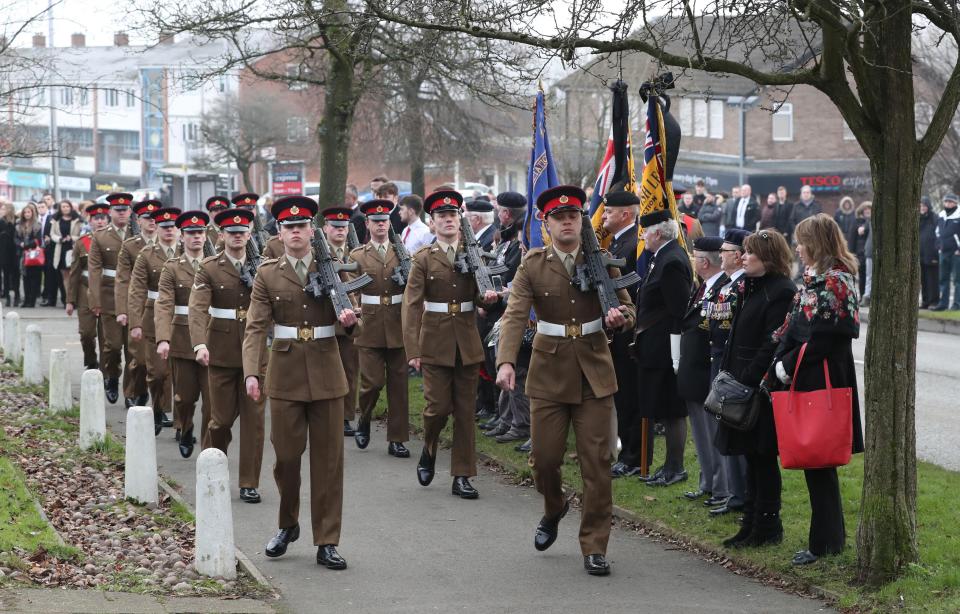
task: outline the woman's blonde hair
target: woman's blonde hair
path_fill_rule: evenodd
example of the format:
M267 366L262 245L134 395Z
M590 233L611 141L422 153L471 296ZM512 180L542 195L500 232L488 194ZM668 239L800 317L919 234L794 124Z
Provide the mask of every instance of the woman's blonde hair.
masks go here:
M17 216L15 208L12 202L4 199L5 200L0 200L0 218L1 218L15 225Z
M823 273L838 265L842 265L851 273L856 275L858 267L858 260L849 250L845 239L838 224L828 215L820 213L802 221L795 227L795 237L798 244L802 244L810 261L815 262L814 266L818 274Z
M790 278L792 270L793 257L787 242L781 233L774 231L762 230L746 237L743 242L744 252L754 255L764 264L767 273L778 274Z
M26 228L26 221L23 213L29 209L32 213L32 216L29 222L32 228L39 226L39 216L37 206L32 202L28 202L21 210L18 217L17 224L22 228Z

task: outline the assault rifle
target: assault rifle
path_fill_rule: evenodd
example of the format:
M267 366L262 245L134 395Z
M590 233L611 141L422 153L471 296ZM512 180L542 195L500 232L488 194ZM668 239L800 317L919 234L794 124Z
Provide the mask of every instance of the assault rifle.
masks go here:
M128 226L129 234L132 237L141 235L139 224L137 220L137 215L131 210Z
M454 265L456 270L461 273L468 273L474 275L479 295L483 295L489 290L499 293L504 289L500 275L510 270L502 264L487 265L484 259L493 259L493 255L482 250L471 227L468 219L464 215L461 219L461 232L465 248L464 252L458 253Z
M203 245L203 254L204 258L215 255L216 253L215 247L213 243L209 238L210 237L205 237Z
M614 279L609 276L607 267L612 266L623 267L626 263L625 259L614 259L607 256L602 252L595 232L588 215L584 214L581 235L581 248L584 254L584 264L577 266L571 283L583 292L596 291L600 301L602 313L600 317L605 318L611 308L619 308L621 304L616 294L617 290L629 287L641 281L639 276L633 271Z
M336 261L332 256L329 246L321 229L315 229L312 242L313 256L319 270L309 274L305 291L318 301L328 296L333 304L334 310L338 317L345 309L355 309L348 297L348 293L359 290L374 281L365 273L347 283L340 279L339 272L343 271L352 272L358 270L358 263L354 262L344 264Z
M361 245L356 232L356 228L352 222L348 224L349 231L348 229L347 242L348 250L351 251L357 248Z
M254 206L253 211L253 231L251 235L251 239L248 243L252 242L258 254L262 252L266 245L266 243L269 238L269 234L264 230L258 207Z
M255 276L261 260L261 255L254 244L252 240L248 240L245 247L246 253L246 257L245 262L240 272L241 281L249 288L253 287Z
M411 271L412 263L411 257L404 245L401 239L396 233L390 225L389 230L389 239L397 255L400 264L395 268L391 279L397 284L405 287Z

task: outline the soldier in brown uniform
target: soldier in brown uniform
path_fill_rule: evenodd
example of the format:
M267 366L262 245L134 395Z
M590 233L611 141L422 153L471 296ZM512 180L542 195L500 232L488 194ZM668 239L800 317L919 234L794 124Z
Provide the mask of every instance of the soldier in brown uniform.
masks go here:
M467 499L475 499L480 495L467 479L476 475L474 409L480 365L485 358L476 323L475 301L491 304L497 300L497 294L490 290L485 297L478 297L476 283L472 275L458 272L454 267L459 245L461 195L453 189L433 192L425 199L424 208L431 215L438 239L434 245L423 247L415 254L402 305L402 319L405 351L411 367L422 370L426 405L423 412L424 445L417 468L418 480L424 487L432 483L440 433L452 413L454 421L453 449L451 454L452 494Z
M264 400L252 400L245 393L241 352L250 301L251 290L243 280L240 272L246 264L246 245L249 240L252 212L239 209L227 209L219 212L214 220L224 237L224 252L203 260L197 273L189 301L190 313L189 320L191 341L196 361L207 368L211 398L211 413L203 447L216 447L226 454L232 439L231 429L239 417L240 423L239 462L239 497L246 503L260 503L261 497L258 491L264 443Z
M262 253L265 248L265 242L262 243L262 238L257 231L259 225L257 224L259 215L258 207L259 195L255 193L242 193L233 197L231 200L235 208L249 211L253 214L255 221L250 230L251 237L250 240L258 253Z
M128 296L131 277L136 258L143 248L154 243L156 239L156 224L151 217L152 213L160 209L164 205L158 200L148 199L132 205L132 213L138 221L139 234L128 237L124 240L118 256L116 282L114 290L117 315L117 321L126 327L129 334L128 317ZM143 341L130 339L128 334L124 341L132 359L127 361L124 382L124 390L125 404L128 408L134 405L145 405L148 400L148 388L146 380L147 367L149 360L148 349Z
M283 245L279 235L270 237L270 238L266 243L262 253L263 259L270 259L282 257L284 253Z
M103 337L100 355L100 368L104 375L106 398L109 403L114 403L118 400L121 353L126 349L126 326L117 321L115 290L118 256L127 233L132 195L127 193L112 193L105 198L110 205L110 225L93 233L87 264L89 274L88 301L91 312L99 318ZM127 349L125 356L127 367L132 362ZM125 379L133 375L128 372Z
M617 381L604 329L627 331L635 324L635 309L625 288L617 292L621 307L603 314L596 292L583 292L570 282L576 266L584 263L580 242L585 193L575 186L559 186L543 192L536 202L545 219L553 243L550 247L529 250L512 281L508 305L501 324L497 384L510 391L515 385L514 367L532 306L537 316L537 329L525 388L531 404L532 465L537 489L544 497L545 514L537 527L534 543L536 550L546 550L556 540L559 521L570 507L562 492L561 468L566 450L568 429L572 423L576 438L576 448L584 484L580 544L586 570L592 575L607 575L610 567L605 558L612 513L610 458L611 421ZM610 277L619 277L619 269L610 266Z
M210 416L210 401L207 368L196 361L190 337L189 320L189 300L197 271L203 258L203 247L206 240L209 217L205 212L189 211L178 216L176 223L181 232L182 256L166 261L160 276L157 298L154 305L157 344L156 351L164 361L169 357L172 375L174 407L174 420L180 452L183 458L189 458L192 454L196 440L194 436L194 414L197 400L201 398L201 442L206 434Z
M360 298L364 324L363 330L355 342L359 357L360 385L360 415L355 436L356 445L362 450L369 444L372 413L385 383L387 387L388 415L388 454L402 459L411 456L404 444L409 437L408 394L408 367L403 345L401 310L404 287L392 278L400 260L389 240L391 201L373 200L359 206L365 216L370 242L352 251L349 257L360 265L359 273L368 273L374 281L363 289Z
M337 329L337 340L341 359L348 383L349 390L344 400L343 415L343 436L348 437L355 436L355 431L351 423L356 413L359 361L358 351L351 336L341 329ZM321 213L325 221L322 231L325 233L333 258L342 263L350 262L349 251L347 244L347 238L352 210L346 207L331 207L326 209Z
M178 234L176 220L181 212L176 208L162 208L153 212L151 216L158 227L157 241L141 250L134 265L128 296L128 314L131 339L145 342L147 363L147 382L153 405L156 435L165 425L165 413L170 409L172 396L169 363L156 352L156 337L154 311L154 304L158 296L160 276L166 262L179 255Z
M309 437L311 518L314 544L318 546L317 563L331 569L344 569L347 565L336 549L340 538L343 486L343 441L341 430L343 400L348 388L335 337L338 323L350 334L359 334L359 321L353 308L336 315L329 299L315 299L304 290L310 273L318 270L311 251L311 220L318 207L309 197L294 196L278 199L271 208L282 234L285 253L283 258L262 262L255 281L243 349L243 358L247 393L254 399L261 399L261 360L268 352L265 343L271 325L274 333L265 383L271 406L271 439L276 455L274 475L281 498L278 519L279 532L269 541L265 552L268 557L280 557L299 536L300 464Z
M99 369L97 350L103 348L103 334L97 318L90 309L88 298L88 278L87 261L92 241L93 233L106 227L109 222L109 206L105 204L93 203L86 208L92 232L80 236L73 249L73 260L70 267L67 289L66 314L70 316L76 311L78 316L79 330L85 369Z
M214 196L207 199L205 204L209 217L213 218L220 212L230 208L230 202L226 196ZM222 251L224 242L220 232L216 225L208 223L206 230L206 238L210 243L215 253Z

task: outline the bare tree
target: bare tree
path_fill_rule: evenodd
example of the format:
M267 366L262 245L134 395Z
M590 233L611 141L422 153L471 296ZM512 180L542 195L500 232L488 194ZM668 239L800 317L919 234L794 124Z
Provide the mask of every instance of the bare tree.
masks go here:
M866 447L864 484L857 540L859 578L870 584L884 583L917 559L916 510L915 384L918 277L918 201L924 172L937 151L955 115L960 97L960 65L953 59L924 133L917 137L914 110L916 100L911 44L916 30L928 30L956 44L960 37L957 3L940 0L804 0L735 2L731 0L629 0L625 3L593 2L556 5L546 0L367 0L367 7L381 17L408 26L523 43L559 53L566 61L574 61L583 50L595 53L645 53L666 65L742 76L764 86L789 87L805 83L823 92L837 107L870 161L874 187L875 285L866 355Z

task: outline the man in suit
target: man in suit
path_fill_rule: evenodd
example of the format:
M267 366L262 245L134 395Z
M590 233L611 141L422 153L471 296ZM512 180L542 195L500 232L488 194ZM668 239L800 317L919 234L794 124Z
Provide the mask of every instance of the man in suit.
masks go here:
M282 258L261 262L253 287L243 343L242 357L246 394L260 404L264 391L271 401L271 439L276 455L274 475L280 495L277 534L266 544L265 555L279 558L299 536L301 458L309 440L310 483L309 490L313 542L317 547L316 563L332 570L346 569L347 564L337 551L341 530L343 490L343 400L349 391L336 339L337 326L353 335L360 333L360 322L354 309L344 309L337 315L329 298L316 299L304 289L310 273L318 271L311 249L311 222L318 208L313 200L302 195L279 198L270 209L279 226L285 252ZM266 344L267 333L272 327L274 339L268 351ZM269 353L265 379L261 365Z
M465 499L476 499L479 495L468 479L476 475L474 409L480 366L484 359L482 344L477 328L475 303L493 304L498 297L492 290L479 297L474 276L456 270L454 263L463 246L459 236L462 199L460 192L443 190L432 193L425 200L425 206L434 221L437 243L423 248L415 254L403 298L402 319L405 349L409 365L423 372L425 407L423 411L424 445L417 468L418 482L426 487L433 481L440 434L452 413L454 419L453 446L451 453L452 494Z
M43 281L40 306L56 306L58 289L56 264L54 258L55 245L51 238L51 226L56 220L57 206L52 195L44 194L38 206L39 219L45 257L45 263L43 273Z
M610 531L612 508L612 482L609 468L613 395L617 390L617 381L604 330L627 331L634 327L633 304L626 290L616 292L621 305L603 314L597 292L584 292L570 282L577 266L585 262L580 243L586 194L576 186L558 186L542 192L536 204L544 216L552 242L551 247L530 249L514 278L499 342L497 384L508 391L516 387L515 365L531 309L536 313L537 327L526 390L531 402L533 449L530 459L538 492L544 496L544 514L535 532L534 545L539 552L548 549L557 538L559 523L570 507L563 494L561 469L565 456L568 431L572 423L576 438L577 458L583 478L583 510L580 529L580 544L585 570L592 575L608 575L611 569L605 557ZM608 273L615 279L620 273L614 266Z
M639 398L635 375L636 365L630 351L630 345L633 340L633 330L613 334L610 347L619 390L613 395L617 418L617 432L621 442L621 452L611 471L612 477L617 478L638 475L640 471L640 446L638 408ZM625 265L619 268L622 275L636 270L638 236L636 222L640 201L636 195L625 191L615 191L604 196L603 228L613 237L608 249L613 257L625 260ZM633 301L636 297L637 285L626 288Z
M752 189L749 184L745 184L741 187L739 200L734 204L734 223L733 227L751 232L755 231L760 220L761 207L758 199L752 195Z
M666 455L664 465L644 480L651 486L668 486L688 479L683 464L683 454L686 437L686 406L679 394L676 373L679 367L680 349L680 320L686 310L692 287L692 274L688 255L677 240L680 229L668 210L659 210L645 215L640 218L646 250L652 254L637 299L637 332L634 344L634 355L637 361L637 385L639 392L639 417L659 421L665 429ZM652 462L653 452L652 428L648 434L647 463Z
M723 203L722 219L720 230L721 237L727 229L731 229L735 227L737 208L741 195L741 186L732 186L730 198Z
M494 224L494 207L492 203L484 197L478 197L466 204L467 218L481 248L485 251L491 251L496 231Z
M367 219L368 243L351 251L350 259L358 263L360 268L355 275L367 273L374 281L362 289L360 300L364 323L363 329L354 342L359 359L360 386L359 401L360 416L355 433L355 441L359 449L365 449L369 443L372 415L382 389L387 387L387 428L388 454L398 458L407 458L411 455L404 444L409 438L408 368L403 346L401 309L404 287L393 278L394 271L400 264L400 259L389 239L391 201L373 200L359 206Z
M692 501L706 495L705 505L716 506L726 501L727 496L724 472L719 453L713 442L718 422L704 411L703 406L711 385L710 324L708 306L727 279L721 268L720 250L723 243L722 238L714 236L695 239L693 244L694 268L700 282L698 289L693 293L682 321L680 360L677 379L684 384L680 387L680 395L686 403L700 470L700 476L698 488L683 495Z

